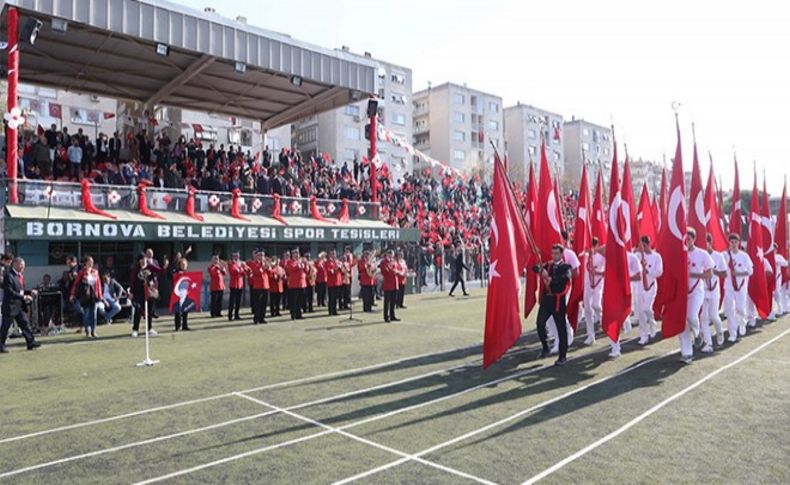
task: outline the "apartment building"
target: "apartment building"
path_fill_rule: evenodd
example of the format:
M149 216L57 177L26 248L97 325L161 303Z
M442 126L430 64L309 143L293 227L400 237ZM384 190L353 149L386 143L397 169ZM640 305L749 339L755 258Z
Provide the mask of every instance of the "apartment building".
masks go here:
M565 171L565 153L563 147L563 117L556 113L530 105L519 102L515 105L504 109L505 136L510 164L509 163L511 179L526 180L529 164L534 163L536 168L540 160L540 152L541 140L545 140L548 160L552 171L562 177Z
M587 165L588 181L593 189L600 166L606 171L603 178L608 179L608 170L610 170L613 152L612 129L607 127L573 117L570 121L565 122L563 126L564 139L563 143L566 179L569 183L579 185L583 163Z

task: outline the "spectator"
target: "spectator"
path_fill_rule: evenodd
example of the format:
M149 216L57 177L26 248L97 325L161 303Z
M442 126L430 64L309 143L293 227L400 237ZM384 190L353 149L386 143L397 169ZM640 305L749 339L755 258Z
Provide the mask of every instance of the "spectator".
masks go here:
M92 256L86 256L83 261L83 268L79 271L71 289L70 296L71 301L77 300L83 310L83 324L86 337L96 338L96 323L98 308L98 304L101 300L103 294L101 286L101 280L97 270L93 267L94 263Z
M126 292L120 284L113 277L109 270L102 270L101 278L103 285L102 304L98 307L105 323L112 324L113 318L121 311L120 298L126 296Z

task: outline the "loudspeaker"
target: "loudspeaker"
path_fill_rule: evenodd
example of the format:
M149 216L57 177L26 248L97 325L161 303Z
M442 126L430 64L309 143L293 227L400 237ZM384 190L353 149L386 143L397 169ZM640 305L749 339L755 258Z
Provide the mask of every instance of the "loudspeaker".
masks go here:
M378 102L376 99L372 98L368 101L367 112L367 116L370 117L374 116L377 112Z

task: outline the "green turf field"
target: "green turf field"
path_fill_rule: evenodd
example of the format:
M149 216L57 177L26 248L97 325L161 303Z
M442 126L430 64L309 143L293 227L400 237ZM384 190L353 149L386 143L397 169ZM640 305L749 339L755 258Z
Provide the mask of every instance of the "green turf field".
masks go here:
M790 318L759 326L733 346L729 344L687 366L679 363L676 338L639 348L636 329L624 338L622 358L608 360L608 344L601 338L592 348L580 345L585 335L578 336L564 368L554 368L551 360L537 361L538 344L531 320L521 341L502 361L484 372L480 366L485 293L478 290L471 297L450 299L444 293L407 297L408 310L400 311L401 323L384 324L379 313L361 316L363 322L341 323L337 317L311 316L296 324L281 318L260 326L193 315L190 333L174 333L169 316L155 321L161 335L151 339L152 356L162 363L144 370L135 366L143 357L143 338L131 339L128 324L99 327L99 340L87 341L75 334L43 339L44 348L28 353L17 339L0 359L0 483L170 483L524 483L790 483Z

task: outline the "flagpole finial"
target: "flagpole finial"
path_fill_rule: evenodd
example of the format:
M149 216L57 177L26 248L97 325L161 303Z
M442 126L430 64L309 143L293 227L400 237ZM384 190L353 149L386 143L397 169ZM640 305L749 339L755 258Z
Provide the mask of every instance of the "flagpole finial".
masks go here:
M693 121L691 122L692 132L692 136L694 144L696 144L696 137L695 122Z

